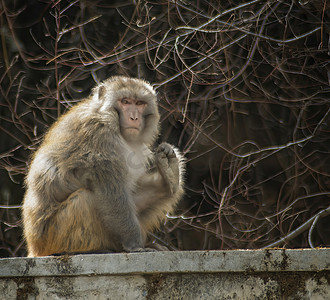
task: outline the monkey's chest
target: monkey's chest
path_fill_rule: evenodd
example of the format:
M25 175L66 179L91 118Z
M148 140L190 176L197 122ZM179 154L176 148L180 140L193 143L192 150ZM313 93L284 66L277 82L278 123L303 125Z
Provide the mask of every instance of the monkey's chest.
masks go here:
M141 152L133 151L127 151L125 154L125 160L130 177L134 180L136 180L144 174L146 173L146 166L148 161L148 157L142 153Z

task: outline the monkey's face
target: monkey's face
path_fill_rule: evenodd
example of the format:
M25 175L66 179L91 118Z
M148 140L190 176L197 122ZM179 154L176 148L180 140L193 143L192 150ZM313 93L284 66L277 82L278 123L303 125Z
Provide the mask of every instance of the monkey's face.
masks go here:
M136 142L144 128L144 113L148 104L144 101L124 97L124 98L119 99L117 104L119 112L120 120L120 127L122 136L129 142Z

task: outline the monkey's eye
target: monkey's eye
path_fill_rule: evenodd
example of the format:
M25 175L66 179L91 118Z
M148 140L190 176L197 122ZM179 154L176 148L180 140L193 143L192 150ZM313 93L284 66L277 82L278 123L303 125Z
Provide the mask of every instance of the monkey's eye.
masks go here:
M122 100L121 98L121 103L125 105L126 103L126 105L130 103L128 99L127 98L123 98Z
M137 101L136 104L137 105L139 106L144 105L147 103L143 101Z

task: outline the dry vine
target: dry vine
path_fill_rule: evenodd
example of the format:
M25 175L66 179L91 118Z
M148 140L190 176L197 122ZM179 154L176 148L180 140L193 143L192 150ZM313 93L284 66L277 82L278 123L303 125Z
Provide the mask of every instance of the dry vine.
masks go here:
M143 77L156 84L161 99L163 131L161 138L175 143L186 153L188 164L186 197L176 216L170 216L162 231L155 238L176 249L213 249L256 248L273 246L298 247L329 246L330 182L329 177L330 153L329 124L330 114L329 32L330 7L327 1L277 1L267 0L237 1L182 1L178 0L140 1L37 0L28 2L0 0L1 39L0 82L0 177L0 256L24 255L20 234L18 209L23 191L17 183L22 184L30 151L35 149L47 128L62 112L88 94L95 83L115 73Z

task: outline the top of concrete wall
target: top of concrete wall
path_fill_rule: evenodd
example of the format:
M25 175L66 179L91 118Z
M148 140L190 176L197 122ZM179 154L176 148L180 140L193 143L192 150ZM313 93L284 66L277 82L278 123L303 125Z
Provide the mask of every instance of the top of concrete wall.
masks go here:
M281 271L319 271L330 270L330 249L308 249L290 250L281 249L277 250L239 250L217 251L192 251L127 253L99 254L87 254L83 255L46 257L34 258L12 258L0 259L0 277L33 276L62 276L91 275L96 274L100 275L127 274L182 273L227 272L261 272L268 271L272 272Z

